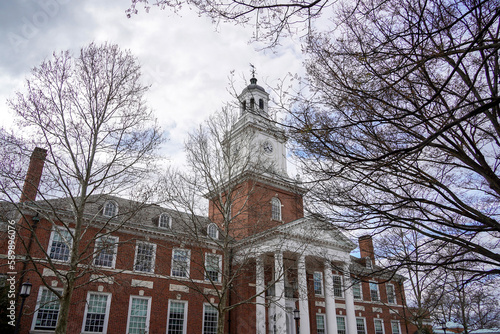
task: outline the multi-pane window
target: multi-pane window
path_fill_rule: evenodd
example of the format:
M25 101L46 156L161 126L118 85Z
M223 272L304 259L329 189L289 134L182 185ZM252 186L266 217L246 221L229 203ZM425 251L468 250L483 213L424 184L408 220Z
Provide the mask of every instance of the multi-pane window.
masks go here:
M381 319L376 319L374 320L375 334L384 334L384 332L383 323Z
M206 280L214 282L219 282L220 280L221 257L220 255L214 254L209 254L207 253L205 257L205 280Z
M168 214L164 213L160 215L158 225L161 228L170 228L171 226L171 218Z
M118 206L115 202L111 201L107 201L104 206L103 211L103 215L107 217L113 217L117 215L118 211Z
M356 322L357 334L366 334L366 331L364 318L356 318Z
M346 334L346 328L345 317L339 316L337 316L337 334Z
M189 275L190 253L190 251L185 249L174 249L172 257L172 271L171 275L178 277L188 277Z
M323 280L322 273L320 272L315 272L313 273L314 289L314 293L317 295L323 295Z
M274 220L278 220L280 221L282 217L281 214L281 204L280 200L276 197L273 197L271 202L272 208L272 219Z
M352 282L352 287L353 295L354 299L362 299L362 293L361 284L360 280L356 279L353 279Z
M33 328L35 330L55 330L58 318L59 311L60 305L59 300L54 292L51 291L46 288L40 288L39 299Z
M103 267L114 268L116 259L117 248L118 242L118 237L108 236L101 236L96 239L95 246L95 252L94 265Z
M169 310L167 324L167 334L184 334L186 327L186 320L187 302L179 301L175 301L171 300L169 303Z
M127 334L144 334L148 332L150 312L150 297L143 297L131 296L129 310L128 325L127 330Z
M333 278L333 288L334 296L337 297L343 297L343 296L342 277L340 276L334 275Z
M217 224L212 223L208 225L207 230L207 234L210 238L215 239L219 238L218 237L218 229L216 225Z
M399 321L391 321L391 326L392 334L399 334L401 333L400 328L400 326Z
M217 334L218 324L218 312L217 308L209 304L204 304L204 308L203 329L203 334Z
M325 324L325 315L321 314L316 314L316 320L317 334L324 334L326 333Z
M135 262L134 269L135 271L146 272L150 273L154 272L155 257L156 245L144 242L138 242L136 246Z
M386 287L388 303L391 304L396 304L396 299L394 285L392 284L387 284Z
M98 293L94 293L90 292L88 296L85 315L85 320L83 326L83 332L97 333L105 333L107 328L107 320L109 312L110 296L109 294Z
M369 284L370 290L370 294L372 302L373 301L380 301L378 289L378 284L374 282L370 282Z
M52 233L50 241L50 245L49 254L50 258L54 260L65 261L69 261L70 255L70 249L72 245L72 240L71 233L66 229L62 227L56 227Z

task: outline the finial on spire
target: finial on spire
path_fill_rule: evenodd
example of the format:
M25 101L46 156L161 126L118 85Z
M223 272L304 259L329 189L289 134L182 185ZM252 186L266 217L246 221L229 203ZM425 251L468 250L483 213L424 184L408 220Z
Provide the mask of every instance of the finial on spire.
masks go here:
M257 80L255 77L256 70L254 65L250 63L252 78L250 80L251 84L256 84Z

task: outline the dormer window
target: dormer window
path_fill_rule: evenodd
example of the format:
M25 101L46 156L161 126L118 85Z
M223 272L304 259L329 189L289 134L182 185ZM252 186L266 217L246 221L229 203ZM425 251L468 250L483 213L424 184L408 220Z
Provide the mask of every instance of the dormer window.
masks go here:
M113 217L117 215L118 211L118 205L113 201L107 201L104 206L103 211L103 215L107 217Z
M218 229L216 225L217 224L212 223L208 225L207 230L207 234L210 238L215 239L219 238L218 237Z
M282 217L281 212L281 204L280 200L276 197L273 197L271 201L272 216L272 220L276 220L281 221Z
M161 214L159 218L158 225L161 228L171 228L171 218L168 214L164 213L162 214Z

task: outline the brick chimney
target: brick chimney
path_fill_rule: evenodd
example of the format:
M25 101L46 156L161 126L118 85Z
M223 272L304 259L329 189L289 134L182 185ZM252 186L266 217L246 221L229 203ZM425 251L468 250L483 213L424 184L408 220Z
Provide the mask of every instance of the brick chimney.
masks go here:
M38 191L38 189L42 174L45 160L47 154L47 150L37 147L36 147L33 152L30 158L30 161L26 177L24 183L22 192L20 202L35 201Z
M360 255L363 259L367 257L371 259L373 265L375 262L375 258L373 242L372 237L371 235L365 235L360 237L359 236L358 240L360 251Z

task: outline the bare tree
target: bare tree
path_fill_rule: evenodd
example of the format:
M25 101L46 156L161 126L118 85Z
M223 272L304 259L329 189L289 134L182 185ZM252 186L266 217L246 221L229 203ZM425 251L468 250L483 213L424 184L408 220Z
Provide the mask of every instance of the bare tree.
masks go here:
M73 56L68 52L54 53L52 58L35 67L26 82L26 90L8 103L19 117L22 127L20 131L26 141L32 138L31 144L44 148L47 154L43 177L38 194L40 198L34 202L34 195L24 198L26 190L15 186L18 182L3 182L2 194L22 215L18 228L19 241L29 262L28 270L35 272L43 282L60 300L60 310L55 333L66 333L71 298L75 289L89 282L90 273L95 272L106 276L106 271L100 271L93 266L95 254L116 246L104 239L135 214L140 207L121 208L119 212L112 212L104 218L91 209L104 200L108 194L128 194L136 192L142 194L140 187L150 176L155 167L155 151L162 141L156 120L144 101L144 93L148 90L140 81L140 67L130 52L120 50L117 45L105 44L97 46L93 43L81 49L79 55ZM51 230L60 243L59 255L55 257L38 238L39 228ZM63 285L63 290L55 289L43 274L43 269L50 269ZM94 248L99 238L101 246Z

